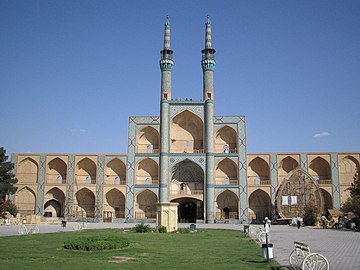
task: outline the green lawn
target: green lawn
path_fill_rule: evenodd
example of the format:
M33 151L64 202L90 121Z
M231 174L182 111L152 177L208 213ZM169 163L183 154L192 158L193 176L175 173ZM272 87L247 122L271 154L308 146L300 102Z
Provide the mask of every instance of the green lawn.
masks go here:
M66 269L70 270L81 269L198 269L278 269L276 262L267 263L263 258L261 248L252 240L239 231L223 230L200 230L196 233L169 233L165 234L155 233L140 234L118 229L104 229L100 230L90 230L79 232L65 232L49 234L43 234L20 236L9 236L0 238L0 269ZM93 252L64 250L63 245L64 241L82 236L109 235L120 235L129 240L131 246L118 250Z

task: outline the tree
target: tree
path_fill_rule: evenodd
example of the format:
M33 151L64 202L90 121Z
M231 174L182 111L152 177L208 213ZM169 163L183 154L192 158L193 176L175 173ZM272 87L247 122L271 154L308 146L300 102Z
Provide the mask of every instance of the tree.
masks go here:
M0 149L0 198L4 200L6 199L6 195L14 194L15 193L17 188L16 188L15 184L17 183L17 178L16 180L14 173L13 175L14 164L9 161L7 161L8 157L4 154L6 154L6 150L2 147Z
M360 219L360 174L358 169L354 177L354 181L348 189L346 189L350 191L350 198L345 202L341 208L342 211L347 212L353 212L356 217Z
M6 155L6 151L2 146L0 149L0 216L4 216L5 212L11 212L12 215L16 214L16 207L8 200L7 196L15 193L17 189L16 185L17 181L14 174L13 175L14 163L13 165L10 161L6 161L9 159Z

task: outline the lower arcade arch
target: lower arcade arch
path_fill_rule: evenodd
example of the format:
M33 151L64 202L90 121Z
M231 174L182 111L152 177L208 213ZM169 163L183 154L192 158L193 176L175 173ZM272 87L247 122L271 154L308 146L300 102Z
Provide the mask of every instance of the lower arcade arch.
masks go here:
M261 222L266 218L264 217L270 217L271 213L271 199L269 195L264 191L260 189L258 189L251 194L249 198L249 219L256 223Z
M204 218L204 206L203 201L199 200L195 198L185 197L181 198L178 198L171 201L172 202L174 202L179 203L178 208L178 222L183 223L196 223L197 220L203 220Z
M86 188L82 188L84 189L79 190L76 194L77 205L75 205L74 213L75 217L90 218L94 217L95 215L95 196L93 192Z
M17 207L19 213L25 215L31 215L35 213L36 197L35 193L32 189L28 187L24 187L15 194L15 204Z
M135 213L135 217L138 219L149 218L156 218L156 204L158 200L156 194L153 192L149 190L145 190L143 191L137 195L137 201L136 199L137 204L137 208Z
M54 199L50 199L52 200L47 201L44 206L44 217L62 217L63 215L62 206L60 202Z
M114 188L107 192L105 198L106 199L104 212L105 210L105 216L107 217L124 218L125 214L125 197L122 192L117 189Z
M217 206L215 219L219 220L224 219L238 219L239 200L237 195L233 192L229 190L225 190L217 196L216 201L216 206Z
M333 209L333 202L332 197L329 192L324 189L320 188L321 194L323 198L324 204L323 212L328 210L329 209Z

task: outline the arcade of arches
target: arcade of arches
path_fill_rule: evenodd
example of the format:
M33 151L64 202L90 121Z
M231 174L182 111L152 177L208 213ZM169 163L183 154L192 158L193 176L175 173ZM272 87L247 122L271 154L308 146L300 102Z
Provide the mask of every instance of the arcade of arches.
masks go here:
M169 201L179 203L179 221L204 220L204 190L205 174L201 166L188 159L177 162L172 168L172 175L169 184ZM247 184L249 188L248 203L248 218L258 223L266 216L271 216L273 207L270 190L271 174L269 156L263 155L248 155ZM92 218L96 216L96 185L98 173L97 161L94 156L80 156L75 159L74 170L74 182L72 216L77 217ZM67 156L51 156L45 168L45 189L43 197L43 216L62 217L66 214L66 198L68 182L69 166ZM235 187L239 184L238 172L239 168L232 159L225 157L214 165L215 186L227 186L231 188L219 192L214 199L214 209L215 219L221 220L228 219L239 219L240 200ZM126 186L127 170L124 160L117 158L112 158L104 166L103 188L104 187L102 212L104 218L108 217L121 219L126 217ZM159 182L159 169L158 162L154 159L144 157L136 164L134 182L138 185L144 186L143 191L138 191L134 197L134 218L143 219L151 219L155 217L158 198L156 186ZM35 155L31 156L25 155L18 160L16 175L19 181L18 190L14 198L15 203L22 214L35 214L39 176L39 157ZM308 155L308 165L307 177L311 177L317 185L323 206L323 210L334 208L334 203L330 155ZM353 154L339 154L339 188L341 201L346 200L349 195L345 188L351 185L354 175L359 167L359 157ZM285 179L300 166L300 156L294 153L290 155L278 156L278 191ZM186 129L194 144L199 146L201 133L193 125L203 124L196 120L188 121L190 111L179 115L174 124L179 129ZM225 144L229 145L229 149L234 146L234 137L236 133L231 127L225 127L217 131L217 135L214 139L218 146L219 152L223 150L220 146ZM157 149L158 132L154 129L144 127L141 131L143 135L144 145L153 145L153 149Z

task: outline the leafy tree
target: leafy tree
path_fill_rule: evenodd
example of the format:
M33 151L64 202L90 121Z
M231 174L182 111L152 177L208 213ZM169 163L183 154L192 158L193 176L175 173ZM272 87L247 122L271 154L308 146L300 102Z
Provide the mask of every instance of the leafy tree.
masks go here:
M16 180L15 176L12 171L14 167L14 166L10 161L6 161L9 159L6 155L6 151L2 146L0 149L0 216L4 216L5 212L7 211L11 213L12 214L16 214L16 207L8 200L7 199L7 195L13 194L15 193L17 188L15 185L17 182L17 178Z
M7 161L8 157L4 154L6 154L6 150L2 147L0 149L0 198L4 200L5 200L6 196L6 195L13 194L15 193L17 188L16 188L15 184L17 183L17 178L16 180L14 173L13 175L14 164L9 161Z
M353 212L356 217L360 219L360 178L359 169L354 176L354 181L348 189L346 189L350 191L350 197L343 205L341 209L345 212Z

